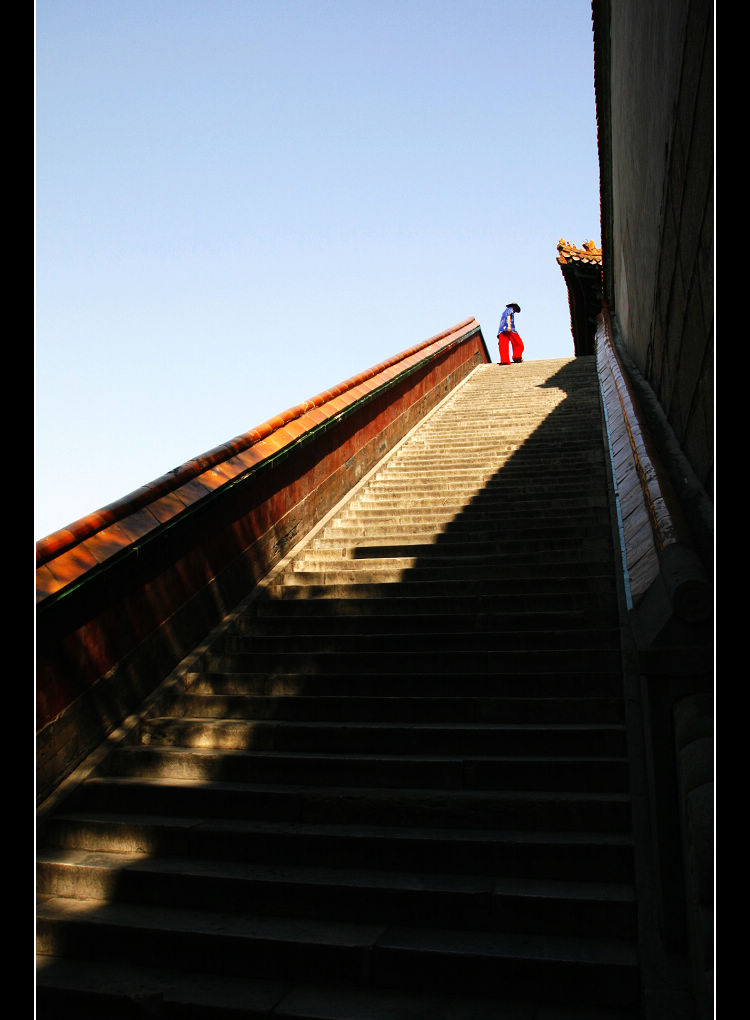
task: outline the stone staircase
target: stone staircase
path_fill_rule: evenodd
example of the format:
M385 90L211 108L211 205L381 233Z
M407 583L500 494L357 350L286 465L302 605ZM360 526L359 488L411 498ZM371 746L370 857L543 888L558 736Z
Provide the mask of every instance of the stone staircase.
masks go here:
M641 1017L627 764L613 555L596 373L592 357L480 367L436 408L220 629L179 682L170 683L135 729L47 820L38 842L38 1017L266 1017L315 1020L380 1020L417 1017L462 1020L597 1020Z

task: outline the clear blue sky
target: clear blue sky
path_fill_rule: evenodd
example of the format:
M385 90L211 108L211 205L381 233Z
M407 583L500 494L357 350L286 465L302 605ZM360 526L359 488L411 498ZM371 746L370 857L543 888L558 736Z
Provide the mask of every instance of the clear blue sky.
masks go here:
M601 241L590 1L586 0L46 0L36 0L36 100L35 539L47 535L300 402L473 315L496 361L496 325L507 301L522 305L516 322L531 359L573 355L567 294L556 258L557 239Z

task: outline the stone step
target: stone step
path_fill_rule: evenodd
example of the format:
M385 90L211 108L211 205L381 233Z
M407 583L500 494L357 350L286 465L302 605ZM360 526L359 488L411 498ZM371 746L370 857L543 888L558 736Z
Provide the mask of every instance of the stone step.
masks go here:
M585 741L565 754L552 748L543 754L508 750L472 754L467 750L452 753L414 749L412 753L384 750L344 750L326 744L311 752L275 750L271 737L257 736L252 726L245 726L253 735L249 743L242 740L243 725L202 720L166 721L158 719L146 727L146 743L142 746L118 748L105 769L116 777L149 777L285 785L307 784L312 787L359 787L363 789L399 788L465 790L626 792L628 773L621 746L589 747Z
M382 698L387 697L451 698L459 694L480 699L497 697L508 698L622 698L622 681L619 669L561 672L555 669L546 671L533 670L500 672L493 670L481 673L463 672L458 678L450 672L430 673L417 669L387 673L357 669L335 673L299 673L240 671L232 670L212 671L208 662L200 671L186 673L186 689L190 694L209 693L220 695L258 695L266 697L308 696L318 698L341 696Z
M37 951L42 955L100 955L141 965L176 967L230 977L295 978L308 981L333 981L346 974L346 983L418 991L424 988L455 992L467 988L502 996L539 994L542 981L544 999L556 1003L572 999L598 1005L636 1006L640 995L635 950L622 939L529 934L521 940L507 933L393 926L379 924L309 920L146 905L99 903L41 896L37 915Z
M335 527L322 531L296 559L309 555L338 553L340 559L362 558L369 559L368 549L382 558L390 548L411 556L419 555L422 550L429 556L461 555L462 550L468 556L493 553L530 558L537 554L566 549L576 549L587 556L593 547L599 556L603 550L611 549L610 533L595 523L584 528L582 534L567 534L560 528L541 528L536 531L514 531L510 523L493 527L472 524L468 521L406 521L384 517L364 525L355 520L343 521Z
M552 628L563 625L576 626L580 620L590 620L592 626L600 626L600 620L611 620L614 624L617 605L613 594L609 599L604 592L596 593L576 591L540 591L537 595L526 592L480 596L469 594L399 596L390 585L386 589L379 597L362 593L359 598L347 598L331 593L327 597L303 601L273 597L271 593L255 602L252 611L232 621L229 630L252 632L259 625L274 626L294 618L315 617L317 626L323 630L328 626L347 627L347 617L359 617L361 622L351 625L371 627L381 620L385 627L399 627L398 619L406 621L410 616L417 621L417 629L422 629L431 621L440 625L446 617L452 620L456 628L462 627L465 616L476 620L478 630L487 617L499 628L518 629L536 629L540 623L556 621Z
M532 553L517 556L512 554L489 557L452 557L378 556L339 558L315 556L301 557L293 563L280 582L286 585L380 583L404 584L414 582L420 585L429 581L462 582L465 590L473 590L478 581L493 581L500 592L507 593L513 590L516 577L521 574L531 578L536 573L540 581L544 583L551 578L568 576L577 564L578 574L599 576L607 563L603 554L597 558L578 557L571 551L564 550L544 557L535 557Z
M562 521L556 519L527 521L518 519L510 512L481 516L463 514L454 519L440 513L400 514L396 519L385 514L363 516L355 511L350 511L333 520L323 531L309 543L313 546L322 540L327 542L342 541L350 535L365 538L402 533L409 536L430 535L437 542L443 535L470 536L486 541L501 537L511 537L515 540L562 538L578 540L610 536L610 526L608 515L602 512L588 513L574 520Z
M410 497L408 491L390 496L373 494L365 489L351 505L349 513L394 514L401 512L426 511L436 514L466 515L471 519L481 519L484 514L507 514L512 507L517 520L531 519L544 520L555 517L559 521L565 516L570 518L590 508L604 508L601 493L594 490L573 490L553 495L551 489L541 487L532 492L520 491L501 493L490 493L483 489L459 495L450 491L433 492L429 494L415 493Z
M415 507L390 510L384 507L379 509L351 508L326 526L308 544L314 548L320 540L331 542L338 540L343 544L353 539L379 538L393 536L437 542L450 538L455 541L469 540L474 536L481 540L515 540L527 542L550 539L572 539L580 542L589 539L608 539L611 533L609 521L605 512L597 508L580 510L563 520L549 518L542 515L535 516L532 524L527 519L517 518L507 509L492 513L464 512L454 513L450 507L437 508Z
M410 486L428 488L444 486L450 488L494 491L520 487L524 489L542 482L560 484L571 490L575 486L587 487L592 475L596 478L603 469L603 459L582 461L579 457L562 458L553 453L554 464L549 464L549 459L542 456L536 461L493 463L483 460L472 465L465 462L451 464L444 462L427 470L423 465L395 464L375 475L366 486L368 492L383 491L396 491Z
M609 792L526 791L366 788L351 786L310 788L303 784L269 784L183 778L95 776L73 795L68 810L133 812L195 815L215 819L239 820L248 818L305 823L407 827L421 826L460 829L495 829L501 823L510 829L628 833L630 822L630 802L627 793Z
M468 438L464 442L454 434L445 440L426 437L424 442L408 444L374 470L371 478L395 478L400 474L451 475L455 472L468 475L490 475L525 470L545 474L559 469L563 463L578 473L584 465L591 465L599 469L605 464L604 451L593 446L591 437L580 437L574 442L562 438L549 443L533 445L521 436L513 443L505 443L503 435L485 433L484 441Z
M466 452L468 457L475 457L483 452L498 453L525 451L533 452L552 444L564 450L577 449L587 454L593 450L592 443L600 433L601 421L597 409L585 408L562 415L558 406L553 423L538 414L533 415L538 428L529 430L531 404L523 414L513 417L498 412L497 408L488 409L480 404L461 409L454 405L426 421L408 437L389 460L394 460L408 456L413 452L429 454L458 449ZM538 425L545 424L544 430L539 432Z
M261 1020L273 1016L290 1018L295 1014L279 1010L288 1002L292 1010L313 1001L326 1011L318 1015L333 1017L329 1010L335 1007L334 989L329 989L328 1006L318 985L316 997L311 1000L306 987L286 980L244 979L184 970L135 965L127 962L91 961L38 954L36 965L36 1020L120 1020L161 1016L176 1020Z
M466 499L480 497L486 502L514 499L530 499L538 495L547 497L552 487L563 498L580 498L588 491L594 491L598 481L591 478L590 473L583 473L577 478L568 472L547 473L541 478L536 471L505 480L508 476L496 475L485 481L437 476L433 478L421 476L400 480L373 480L357 497L360 504L366 501L397 499L411 493L422 498L436 494L444 497L455 495Z
M540 490L538 494L525 498L517 494L503 493L491 497L483 490L459 493L447 486L436 486L432 494L410 486L401 492L375 494L365 490L338 518L340 523L363 522L370 524L379 520L435 522L439 533L441 523L457 527L512 531L515 522L521 535L526 528L530 535L565 527L565 533L570 533L570 526L580 521L583 528L592 516L596 525L606 524L606 514L597 493L581 494L556 507L550 489ZM335 528L332 522L325 530Z
M337 522L347 523L352 520L367 522L383 519L460 522L465 521L469 524L501 526L505 522L515 522L521 529L531 520L536 527L560 526L568 522L594 518L600 522L607 520L608 511L601 493L591 492L581 498L557 499L551 494L537 497L532 503L482 500L481 492L467 507L466 502L442 497L440 501L422 499L414 507L406 499L383 501L382 505L376 501L363 502L358 498L351 501L342 511L340 516L329 523L328 527L335 527Z
M417 557L371 557L363 561L341 559L317 563L300 557L282 577L275 579L274 585L321 584L325 585L397 583L402 591L427 592L426 586L435 581L434 591L440 584L445 592L458 583L459 591L476 591L481 582L493 582L496 591L509 592L515 589L518 580L523 585L533 579L545 586L577 574L580 583L587 575L596 581L603 574L606 564L602 558L591 560L561 551L553 559L541 560L530 554L523 556L495 556L490 564L480 557L475 557L472 561L434 558L428 563Z
M164 741L185 746L287 751L327 751L333 753L402 753L406 748L413 754L504 755L578 755L624 754L624 732L621 723L588 722L510 723L402 722L394 720L362 722L347 720L341 722L325 719L315 722L284 719L214 719L178 717L170 720L146 719L142 724L143 739L151 743ZM109 759L120 764L126 749L118 747Z
M608 650L617 647L619 632L613 627L608 629L583 627L555 629L534 629L530 634L530 628L508 629L494 626L492 620L471 620L472 627L456 628L452 619L441 628L429 626L429 621L412 620L410 626L384 628L376 618L371 628L360 627L338 628L334 630L318 629L311 620L294 630L269 628L261 633L228 632L213 645L217 652L226 655L272 654L357 654L361 658L370 654L451 653L460 652L470 656L487 651L526 650L531 638L537 651L590 650Z
M512 536L488 541L474 536L457 541L452 534L427 543L422 536L398 540L393 535L378 539L370 537L344 542L331 542L320 539L310 545L295 561L295 567L300 564L303 568L316 563L379 559L384 560L408 559L416 565L421 561L454 561L470 564L477 560L487 564L535 560L570 561L571 557L585 557L588 562L606 562L610 557L610 544L607 538L596 539L591 537L576 541L569 538L541 538L525 540Z
M547 443L551 436L560 441L575 440L581 437L596 438L601 423L596 396L593 401L587 399L572 408L554 401L543 403L515 398L515 407L509 408L484 400L475 392L472 396L472 402L447 404L438 414L424 422L422 427L410 437L410 444L416 445L422 442L434 442L438 446L441 440L447 445L463 441L470 444L475 438L479 441L488 436L509 442L526 441L530 444Z
M135 852L148 857L191 857L269 864L293 864L303 860L310 865L349 868L357 866L386 871L407 869L423 875L484 873L518 879L595 881L632 885L632 846L628 832L535 830L443 828L362 824L321 824L252 818L208 818L202 815L119 813L109 804L104 812L67 810L48 822L45 832L46 846L86 851Z
M433 1020L531 1020L532 1015L515 1001L451 996L443 992L421 994L315 984L297 984L288 980L245 979L126 965L81 962L40 956L38 960L36 1008L38 1020L99 1020L125 1016L164 1015L176 1020L212 1020L215 1016L227 1020L267 1020L272 1016L281 1020L389 1020L396 1018L429 1018ZM564 1005L548 1005L543 1020L639 1020L640 1013L613 1007L576 1007L572 1011Z
M135 852L72 850L47 850L38 855L36 877L36 892L44 896L124 903L163 904L169 908L190 904L192 908L335 921L357 921L363 917L384 924L409 924L415 919L443 928L501 929L540 933L631 937L634 933L634 898L631 884L503 878L479 873L464 875L339 868L305 864L262 864L181 857L154 858Z
M606 523L608 512L599 493L588 493L581 497L556 501L550 492L529 502L501 500L486 501L481 492L468 502L464 499L454 499L448 494L441 494L440 499L420 499L418 504L412 506L403 497L381 501L354 499L342 510L339 516L328 523L327 528L334 528L340 524L346 525L354 521L370 524L382 519L404 521L435 522L438 526L442 523L498 529L508 525L531 531L570 527L580 522L582 527L590 522L596 524Z
M550 545L568 544L578 548L601 542L609 543L612 537L608 521L598 520L571 521L565 524L539 521L532 526L519 521L516 527L511 519L475 520L471 514L462 514L458 518L444 517L442 521L414 514L411 520L407 517L390 518L384 515L363 525L354 515L342 517L337 523L326 528L307 544L305 548L315 550L323 547L376 544L399 537L403 543L423 544L427 546L446 546L450 544L470 550L478 546L511 550L528 547L542 549Z
M402 694L367 696L344 693L337 695L246 695L217 693L207 684L210 693L198 693L191 689L165 699L160 706L163 713L177 718L232 719L260 719L360 721L387 721L414 722L430 720L461 723L504 722L622 722L623 710L622 699L617 697L512 697L470 696L464 693L446 697L432 695L417 697Z
M521 648L504 651L500 649L483 651L465 650L449 652L394 650L369 652L364 662L362 655L355 650L348 654L337 652L286 652L282 649L245 654L235 653L207 652L203 657L203 668L208 672L225 672L281 674L294 674L302 678L311 673L334 674L349 674L364 670L372 674L406 673L451 674L461 676L462 672L490 674L556 672L560 675L571 673L593 673L609 675L620 667L619 651L611 648L574 648L544 650Z
M563 483L569 480L577 484L586 484L588 474L597 479L604 477L606 461L601 451L583 458L574 451L563 452L554 443L547 449L538 449L533 455L524 449L513 453L501 454L488 452L463 456L452 447L441 456L435 450L430 461L422 454L402 453L398 459L390 460L374 471L363 488L368 490L403 484L408 481L434 483L439 481L494 489L523 487L536 481L541 482L550 477Z
M440 453L465 452L468 459L477 459L483 455L535 454L552 446L564 452L578 450L584 456L596 456L600 449L592 440L596 440L601 424L596 412L590 409L568 415L564 421L550 423L548 410L546 418L526 413L513 417L501 416L480 406L460 410L454 405L424 423L407 438L383 464L396 462L414 455L434 456Z
M373 472L369 484L379 480L388 479L396 482L405 476L433 478L443 476L448 479L477 477L498 478L518 476L557 475L570 471L574 477L584 477L587 470L601 471L605 463L604 450L590 445L576 447L555 442L532 447L523 442L514 447L503 450L496 445L481 450L475 443L473 450L464 452L452 442L441 450L437 442L421 450L407 447Z
M545 469L555 466L556 458L578 458L577 463L588 461L595 463L603 463L603 448L595 442L600 424L593 419L589 428L580 422L572 431L570 421L564 429L529 435L528 424L520 421L518 429L509 428L508 424L481 421L478 415L474 415L463 423L453 420L441 430L435 425L416 432L390 457L375 467L376 474L396 466L407 465L413 462L428 463L441 467L448 459L457 464L472 465L493 462L537 462Z
M277 601L295 598L308 600L331 598L335 599L434 598L506 598L514 596L531 596L538 590L542 596L566 594L573 600L584 597L614 598L616 589L613 576L602 569L597 570L575 571L571 568L540 570L538 563L505 575L508 584L502 584L497 571L487 571L485 577L479 576L476 568L472 572L474 576L467 579L459 569L450 572L421 570L419 580L409 573L403 579L400 574L395 574L396 585L384 575L365 582L361 573L347 573L342 578L319 583L311 576L300 581L300 574L286 573L282 577L265 584L262 590L262 598ZM311 591L309 585L316 585Z
M342 600L329 599L333 608L329 613L321 612L319 605L285 601L275 602L273 610L239 618L227 627L227 634L263 638L301 637L314 632L318 640L332 635L359 638L375 634L387 638L403 635L452 635L456 640L460 634L483 639L488 635L516 638L523 633L528 641L531 633L564 635L563 647L572 639L572 633L579 633L584 642L615 628L617 623L612 606L591 605L577 609L537 611L530 610L501 613L473 613L467 608L459 612L446 605L443 613L397 611L388 606L373 608L373 600L361 600L360 612L335 612Z
M503 499L493 503L485 502L482 494L457 497L442 486L438 495L428 499L415 489L405 491L402 495L371 500L367 494L352 504L315 537L341 538L344 532L356 531L364 537L384 527L389 532L401 528L408 532L425 532L438 536L445 533L463 537L474 533L490 538L510 538L522 540L542 539L555 536L577 541L607 533L605 529L609 523L606 510L595 501L569 503L566 508L553 510L551 498L548 506L527 504L520 507L518 501Z

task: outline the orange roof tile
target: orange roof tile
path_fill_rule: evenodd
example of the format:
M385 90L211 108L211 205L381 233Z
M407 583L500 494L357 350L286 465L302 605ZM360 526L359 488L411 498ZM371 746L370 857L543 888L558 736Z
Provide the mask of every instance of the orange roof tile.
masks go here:
M583 246L579 248L567 241L561 238L557 244L558 253L557 262L561 265L569 264L572 262L579 262L591 264L601 265L602 261L602 248L597 248L593 240L584 241Z

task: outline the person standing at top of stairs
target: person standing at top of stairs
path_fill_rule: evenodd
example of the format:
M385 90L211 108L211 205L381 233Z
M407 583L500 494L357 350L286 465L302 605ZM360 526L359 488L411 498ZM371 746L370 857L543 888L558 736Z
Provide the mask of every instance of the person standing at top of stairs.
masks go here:
M516 302L507 304L501 318L498 330L498 342L501 365L510 364L509 348L512 344L513 363L521 363L524 346L522 339L515 329L514 314L520 313L521 309Z

